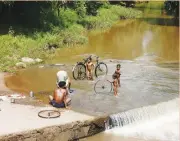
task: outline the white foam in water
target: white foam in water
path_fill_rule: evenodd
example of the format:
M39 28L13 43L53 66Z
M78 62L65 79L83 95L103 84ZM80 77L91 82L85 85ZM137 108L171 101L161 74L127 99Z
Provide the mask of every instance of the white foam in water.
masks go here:
M139 60L142 64L142 62L146 64L157 64L151 60L153 60L159 58L161 58L156 55L154 54L156 53L148 53L148 50L147 50L149 46L148 45L152 40L153 39L153 35L152 31L148 31L150 30L146 31L143 37L142 41L142 45L143 55L139 57L138 56L135 60L139 62Z
M143 38L142 42L143 52L146 53L147 53L147 46L152 39L153 37L153 35L151 31L146 31L146 32Z
M110 118L115 118L111 120L113 121L111 122L119 122L117 126L121 126L110 130L107 130L106 133L111 134L128 137L136 137L146 139L153 139L165 141L179 141L179 99L174 99L174 100L166 102L165 102L155 105L128 111L126 115L126 120L124 116L126 114L120 114L114 115ZM127 120L131 119L133 118L129 124L127 124ZM123 122L124 124L125 125L120 124L120 122L122 123ZM125 121L123 121L121 120L125 120Z

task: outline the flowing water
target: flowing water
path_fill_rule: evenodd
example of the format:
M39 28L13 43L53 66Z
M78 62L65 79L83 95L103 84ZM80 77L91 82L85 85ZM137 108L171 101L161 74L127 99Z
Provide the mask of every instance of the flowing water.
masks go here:
M121 86L118 97L114 97L112 93L109 95L95 95L92 89L94 82L82 81L76 81L72 80L72 87L77 89L75 94L72 98L72 106L73 110L92 115L112 114L110 117L112 127L118 127L89 138L83 140L97 140L118 141L123 138L119 136L134 137L145 139L160 140L178 140L178 128L179 120L177 99L179 91L179 26L175 20L165 15L159 15L155 17L147 17L140 19L123 20L118 22L110 29L102 33L93 31L89 33L89 43L85 46L81 46L70 48L58 49L55 57L50 60L47 60L47 64L63 63L67 65L63 66L53 65L46 65L43 67L33 67L29 69L19 71L17 74L5 78L6 84L8 87L16 91L29 93L30 89L37 93L37 96L47 102L47 95L44 94L38 95L38 92L43 91L51 92L55 88L56 72L60 69L64 69L68 71L72 79L72 75L71 71L74 64L86 54L95 54L100 56L100 59L104 61L108 66L109 70L107 78L111 80L111 76L115 69L116 63L121 63L122 68L121 69ZM156 106L145 107L146 106L157 104Z
M89 44L85 47L79 47L59 49L56 53L56 55L53 59L47 60L47 64L66 63L66 69L71 73L72 67L77 61L82 59L83 54L90 54L90 53L98 55L103 59L107 59L132 60L142 56L147 52L156 59L155 62L162 66L163 65L168 67L168 65L174 63L176 69L178 68L179 52L179 39L178 41L179 33L179 27L175 26L170 26L152 25L146 22L138 20L125 20L118 23L106 32L102 33L91 32L89 35ZM51 67L38 68L40 67L35 67L25 70L19 71L16 75L6 78L6 82L7 86L14 90L19 91L23 91L27 92L31 90L36 91L49 91L54 89L55 75L56 72L63 67L53 66L55 67L49 66ZM144 38L150 37L151 38L145 39Z
M179 141L180 136L179 135L179 100L180 99L176 98L172 100L167 102L161 102L157 104L149 106L142 107L126 111L122 111L118 113L110 115L108 120L106 123L106 131L102 133L96 135L82 140L83 141L120 141L118 140L125 141L155 140L168 141ZM137 61L136 65L142 67L138 71L131 63L132 71L135 73L131 73L131 81L135 76L140 80L134 79L138 81L142 81L141 86L137 87L138 85L134 83L136 88L134 90L139 88L139 94L144 90L148 93L161 95L163 93L172 93L176 88L176 94L178 94L178 85L179 87L178 78L178 73L179 69L178 62L172 62L156 63L163 60L171 61L169 54L164 52L164 50L158 51L160 46L158 43L160 42L154 42L156 39L155 33L151 30L147 29L143 34L142 43L142 47L143 55L133 60ZM161 69L161 74L167 71L166 77L162 75L159 75L159 69ZM155 49L152 45L157 44L156 48L158 50L152 51ZM176 74L174 78L170 77L172 73ZM169 92L166 88L165 92L163 89L168 86L170 91ZM153 82L154 80L154 84L152 83L148 87L148 82ZM162 46L166 47L165 42ZM171 42L169 37L168 43ZM127 70L124 71L129 74ZM176 29L178 33L179 29ZM150 101L150 97L149 100L144 101ZM141 99L138 100L141 102ZM160 35L160 33L158 37L162 35ZM178 38L176 41L178 42ZM130 64L129 62L126 64Z
M111 123L109 123L115 127L116 127L94 136L86 139L82 139L85 141L91 141L89 140L98 141L117 141L121 140L124 141L128 136L131 140L133 139L138 141L139 140L152 140L173 141L179 141L179 99L175 99L170 101L161 103L156 105L146 107L135 109L117 114L111 115L110 117Z

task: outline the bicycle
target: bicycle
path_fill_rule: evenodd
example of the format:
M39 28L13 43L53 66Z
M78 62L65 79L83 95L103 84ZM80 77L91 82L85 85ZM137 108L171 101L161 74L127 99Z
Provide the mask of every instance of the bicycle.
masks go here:
M113 82L110 81L106 79L104 80L99 80L95 83L94 88L95 93L97 94L104 93L102 94L106 93L109 93L113 91Z
M44 118L49 118L47 119L52 118L56 118L60 117L61 113L57 110L43 110L39 112L38 115L39 117Z
M85 62L77 62L75 66L74 66L72 70L73 76L74 79L77 80L83 80L87 77L86 70L86 64L90 57L91 59L92 55L91 55L87 58L82 60ZM99 62L99 58L100 57L96 56L95 72L95 76L98 78L99 76L105 74L103 75L107 75L108 71L107 65L103 62Z

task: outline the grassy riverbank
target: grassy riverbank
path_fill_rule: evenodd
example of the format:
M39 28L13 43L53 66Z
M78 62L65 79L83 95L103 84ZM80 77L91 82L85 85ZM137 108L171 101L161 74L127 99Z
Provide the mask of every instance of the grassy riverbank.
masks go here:
M145 17L149 16L153 17L152 16L156 15L157 16L162 15L162 14L164 7L164 1L160 1L154 2L155 1L150 1L147 3L142 3L136 4L135 8L136 7L138 9L144 10L143 11ZM150 12L153 11L153 14Z
M60 12L61 21L63 18L62 24L65 24L64 28L57 26L52 26L48 32L37 31L30 34L26 34L20 33L16 34L16 29L10 28L8 33L0 36L0 71L15 71L15 64L20 61L22 57L40 58L44 60L51 57L53 53L43 49L48 42L58 44L59 48L81 44L81 45L87 43L88 41L87 35L89 30L96 29L105 29L112 26L116 22L121 18L119 17L128 18L138 18L142 16L142 12L131 8L126 8L118 5L108 5L105 7L98 8L98 12L96 16L88 15L84 16L83 18L79 18L77 12L70 9L61 9Z

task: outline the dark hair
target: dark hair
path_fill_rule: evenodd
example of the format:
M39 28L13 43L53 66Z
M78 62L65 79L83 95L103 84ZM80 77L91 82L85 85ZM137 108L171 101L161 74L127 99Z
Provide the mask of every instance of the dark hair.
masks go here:
M116 67L121 67L120 63L119 65L118 63Z
M61 88L65 87L66 83L65 81L60 81L58 84L59 87Z

